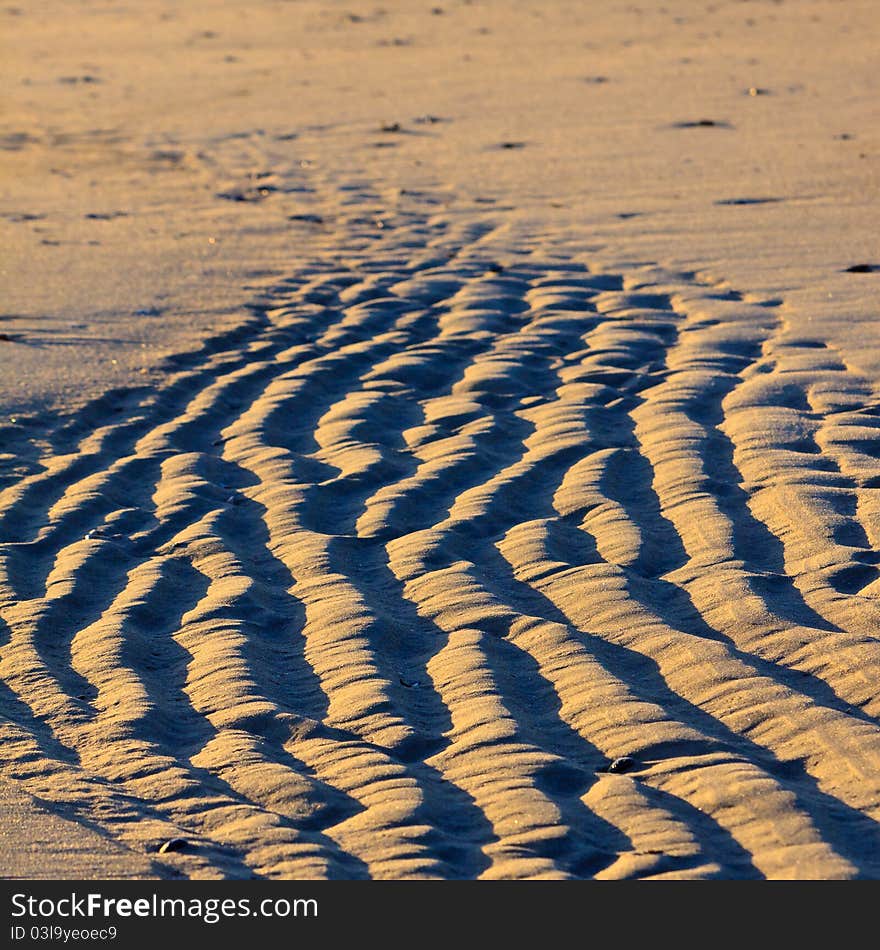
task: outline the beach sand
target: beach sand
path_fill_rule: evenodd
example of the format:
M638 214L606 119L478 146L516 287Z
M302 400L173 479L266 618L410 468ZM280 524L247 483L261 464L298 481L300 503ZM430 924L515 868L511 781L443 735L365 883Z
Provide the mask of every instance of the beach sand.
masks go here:
M880 876L880 374L876 11L872 2L667 2L664 6L527 0L348 2L41 0L0 10L0 272L0 877L385 878L848 878Z

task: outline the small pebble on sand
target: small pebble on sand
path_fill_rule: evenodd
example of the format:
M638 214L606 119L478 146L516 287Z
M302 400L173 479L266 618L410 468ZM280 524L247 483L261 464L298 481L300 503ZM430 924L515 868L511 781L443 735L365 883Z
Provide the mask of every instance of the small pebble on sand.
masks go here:
M190 844L185 838L174 838L163 842L158 849L158 853L162 854L167 853L180 852L186 850Z

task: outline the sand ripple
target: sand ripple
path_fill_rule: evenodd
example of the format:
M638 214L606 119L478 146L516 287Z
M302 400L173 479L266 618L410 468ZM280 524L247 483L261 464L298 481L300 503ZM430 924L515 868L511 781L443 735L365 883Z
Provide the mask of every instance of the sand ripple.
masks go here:
M159 390L116 391L18 447L30 470L5 481L0 500L0 730L3 776L135 851L154 852L162 840L183 837L188 848L156 859L190 876L522 878L880 876L880 728L878 400L870 385L825 343L792 333L782 304L641 263L597 270L570 244L478 216L429 214L347 224L344 239L324 243L235 330L176 360ZM607 771L624 754L633 760L626 771Z

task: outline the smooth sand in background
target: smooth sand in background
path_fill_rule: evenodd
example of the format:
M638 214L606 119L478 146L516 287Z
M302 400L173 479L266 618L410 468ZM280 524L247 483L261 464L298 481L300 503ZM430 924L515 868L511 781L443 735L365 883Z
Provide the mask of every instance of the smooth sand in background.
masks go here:
M662 11L614 3L389 4L263 3L37 3L3 12L2 214L0 597L0 723L4 854L46 855L4 864L7 875L443 877L878 877L878 670L877 272L846 273L851 264L877 265L876 19L871 3L667 3ZM178 837L188 845L158 856L157 846Z

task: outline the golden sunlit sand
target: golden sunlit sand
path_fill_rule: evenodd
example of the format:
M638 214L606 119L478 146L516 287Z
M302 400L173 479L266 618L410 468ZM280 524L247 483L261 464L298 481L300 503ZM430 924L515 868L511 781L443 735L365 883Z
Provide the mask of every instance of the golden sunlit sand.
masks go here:
M880 876L880 491L877 188L877 21L871 2L572 3L552 1L365 4L271 0L119 3L51 0L2 10L1 229L4 291L0 322L0 872L4 877L545 878L847 878Z

